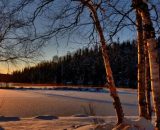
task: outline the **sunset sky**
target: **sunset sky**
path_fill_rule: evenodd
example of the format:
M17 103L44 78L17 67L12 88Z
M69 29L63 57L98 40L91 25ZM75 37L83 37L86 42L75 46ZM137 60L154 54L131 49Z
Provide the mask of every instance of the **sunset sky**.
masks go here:
M67 38L62 37L62 38L59 39L59 45L57 45L57 43L55 39L50 40L47 46L43 48L43 57L40 57L40 60L36 62L35 63L35 64L31 64L29 65L34 65L37 63L41 61L47 60L51 60L55 55L62 56L66 54L68 52L73 52L79 48L87 47L88 45L89 44L85 44L85 39L84 41L83 37L79 37L78 35L82 35L78 33L78 30L76 35L75 33L74 35L74 39L72 36L72 39L67 43ZM118 36L119 38L119 40L122 41L128 40L132 40L136 38L136 34L135 30L131 30L126 28L125 29L121 31L114 37L113 41L117 41ZM11 65L13 64L9 64L9 70L8 68L8 64L4 63L0 63L0 73L10 73L15 70L19 70L30 64L26 64L17 62L17 64ZM46 23L48 24L48 20L47 22L44 19L40 20L39 18L35 23L38 31L43 31L44 29L41 25L43 24L45 25ZM81 22L87 22L89 21L88 14L86 15L85 13ZM91 26L90 26L86 28L81 28L81 31L85 34L86 32L84 31L90 31L91 28L92 30ZM29 14L31 10L32 12L31 6L27 7L25 11L28 11ZM79 42L75 43L73 42L74 40ZM106 32L105 36L109 36ZM58 10L54 11L57 13ZM33 5L33 9L34 7L36 5ZM40 22L43 20L42 24ZM59 1L57 4L59 5ZM57 25L56 23L55 27ZM71 19L73 18L72 16ZM52 6L54 6L53 4ZM58 7L57 5L56 7ZM53 9L52 7L51 9ZM86 17L87 15L87 19ZM82 44L79 44L80 43Z
M44 56L40 57L40 60L36 62L39 63L41 61L47 60L51 60L55 55L62 56L66 54L68 53L66 52L73 52L80 48L83 48L88 47L88 44L84 44L72 43L67 44L65 41L66 40L61 40L63 41L59 42L59 45L52 40L53 41L50 41L47 46L43 48L43 55ZM20 63L18 62L15 64L10 63L8 69L8 64L6 63L2 63L1 61L0 66L0 73L6 73L4 74L11 73L15 70L20 70L25 67L28 66L32 66L36 65L36 63L32 64L33 63ZM131 40L135 38L136 36L136 34L132 32L128 31L130 30L126 30L124 31L119 34L120 40L120 41ZM118 39L114 39L115 41Z

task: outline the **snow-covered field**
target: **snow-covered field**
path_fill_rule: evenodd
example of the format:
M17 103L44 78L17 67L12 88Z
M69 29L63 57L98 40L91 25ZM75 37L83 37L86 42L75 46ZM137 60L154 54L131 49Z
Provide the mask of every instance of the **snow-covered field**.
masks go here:
M51 90L23 90L0 90L0 115L4 116L6 117L0 117L0 125L6 130L66 130L73 129L77 128L82 125L90 124L95 122L95 116L100 119L97 120L102 123L104 120L110 124L108 129L111 129L116 121L114 107L113 109L112 100L109 93L84 92ZM120 89L119 94L123 105L124 111L126 116L131 116L129 117L135 119L138 114L137 101L137 95L136 90L130 90ZM84 116L89 115L88 118ZM91 110L93 107L93 111Z
M40 115L46 115L65 116L69 116L77 114L86 114L85 112L88 110L89 104L94 107L95 113L96 115L105 116L111 116L115 115L115 113L112 104L112 100L109 93L84 92L68 91L45 90L0 90L0 114L6 116L7 116L30 117ZM129 115L136 116L138 112L137 109L137 97L136 90L130 90L132 91L124 90L123 89L119 91L120 97L124 107L125 115Z

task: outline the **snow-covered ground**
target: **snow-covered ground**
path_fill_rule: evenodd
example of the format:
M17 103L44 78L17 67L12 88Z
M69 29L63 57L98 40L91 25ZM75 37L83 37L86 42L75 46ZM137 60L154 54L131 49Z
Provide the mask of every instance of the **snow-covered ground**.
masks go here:
M79 126L94 123L94 119L96 115L96 118L100 117L99 121L103 123L103 119L109 123L108 129L111 129L116 121L114 107L113 109L112 100L109 93L84 92L51 90L27 90L0 90L0 115L4 116L13 117L9 118L0 117L0 125L6 130L62 130L66 129L66 130L78 128ZM131 116L129 117L135 119L138 114L137 101L137 95L136 90L123 89L119 89L119 93L121 101L123 105L124 111L126 116ZM85 115L89 115L94 117L85 117ZM91 110L93 107L93 111ZM43 116L48 115L50 116ZM34 118L37 117L39 118Z
M45 115L67 116L69 116L77 114L85 114L87 108L88 110L89 104L93 106L95 111L96 116L97 115L104 116L111 116L115 115L114 108L113 110L112 100L109 93L84 92L68 91L45 90L44 90L0 90L0 114L6 116L7 116L30 117L40 115L40 114ZM137 97L136 90L131 90L131 92L127 90L121 90L119 91L120 97L124 107L125 115L129 115L136 116L138 112L137 109Z

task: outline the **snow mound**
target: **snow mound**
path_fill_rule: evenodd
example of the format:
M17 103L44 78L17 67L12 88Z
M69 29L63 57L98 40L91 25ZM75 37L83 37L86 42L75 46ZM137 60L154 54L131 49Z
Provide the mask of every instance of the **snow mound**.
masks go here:
M10 117L0 116L0 122L4 122L13 121L20 121L20 118L18 117ZM1 129L0 128L0 130L1 130Z
M43 116L39 116L35 117L35 119L48 120L58 119L58 117L57 116L45 115Z
M140 117L139 119L135 120L133 120L125 118L123 123L119 125L114 128L113 124L111 123L94 124L90 124L83 126L78 127L73 130L154 130L154 126L153 125L150 121L145 119L146 118Z
M132 121L128 119L125 118L124 121L125 122L112 129L113 130L154 130L154 127L152 123L150 123L152 122L142 117L141 116L138 120Z

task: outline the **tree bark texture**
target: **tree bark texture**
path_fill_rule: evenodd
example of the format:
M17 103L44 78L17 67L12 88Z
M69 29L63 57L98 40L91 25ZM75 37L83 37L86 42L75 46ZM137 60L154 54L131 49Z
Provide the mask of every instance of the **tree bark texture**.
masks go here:
M139 111L139 116L148 119L147 105L146 101L146 97L145 80L145 62L144 47L143 36L142 21L141 16L137 8L136 10L136 14L137 30L137 39L138 55L138 75L137 73L138 77L138 95Z
M159 65L157 60L158 56L157 42L153 37L152 39L148 39L147 42L149 57L150 68L152 69L150 69L151 81L152 91L153 101L155 113L156 119L156 126L158 130L160 130L160 87L159 72Z
M160 83L159 72L158 55L158 44L156 39L155 38L155 31L151 20L149 11L147 3L141 0L139 0L140 4L138 5L139 11L140 9L142 19L143 27L143 37L145 42L147 42L148 52L149 57L150 73L151 85L153 100L154 107L156 119L156 129L159 130L160 130Z
M114 81L111 68L110 65L109 59L108 52L105 39L104 36L103 30L99 20L95 5L92 2L92 0L81 0L81 3L85 5L89 10L92 14L92 18L93 20L97 31L100 39L101 49L104 63L106 72L106 75L108 83L108 87L110 91L111 97L113 98L114 102L114 106L116 111L117 117L117 125L123 122L124 116L123 110L121 104L120 99L117 92Z
M149 60L148 53L148 48L146 42L144 46L145 46L145 82L146 96L147 110L148 115L148 119L151 120L152 118L152 113L151 98L151 94L150 96L151 89L150 74Z

